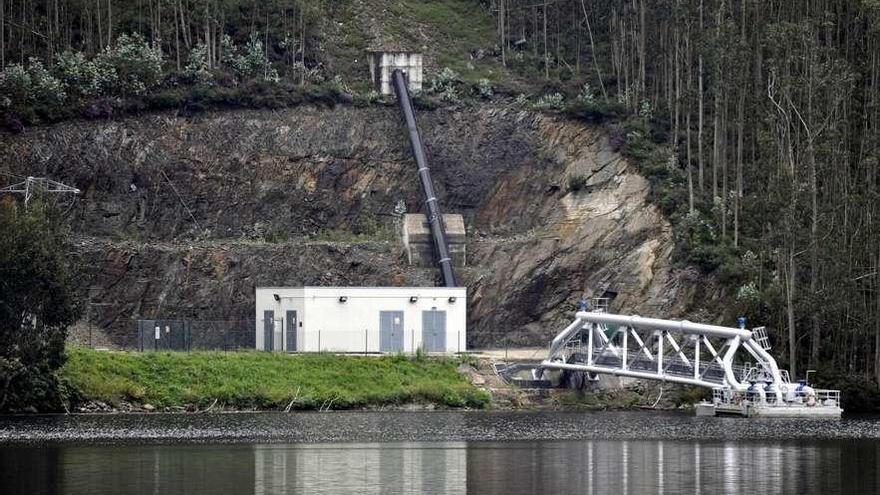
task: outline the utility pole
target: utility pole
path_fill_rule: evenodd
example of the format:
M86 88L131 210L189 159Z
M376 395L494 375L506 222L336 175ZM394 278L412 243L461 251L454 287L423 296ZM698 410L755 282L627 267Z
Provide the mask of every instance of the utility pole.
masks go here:
M47 178L29 176L22 182L11 185L0 189L0 193L15 193L24 195L24 202L26 211L30 200L37 192L63 194L67 193L78 194L82 192L78 189Z

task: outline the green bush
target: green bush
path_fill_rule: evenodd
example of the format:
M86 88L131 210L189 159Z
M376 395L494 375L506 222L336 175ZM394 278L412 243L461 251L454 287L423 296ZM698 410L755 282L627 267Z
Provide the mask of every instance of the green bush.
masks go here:
M627 115L628 111L624 105L615 101L605 101L587 100L579 96L573 102L566 106L565 111L569 116L589 122L599 123L607 121L620 119Z
M564 106L564 96L560 93L556 93L543 95L534 103L534 108L540 110L561 110Z
M280 78L277 71L266 57L263 43L260 38L259 33L253 33L244 47L237 47L229 36L224 36L221 41L222 57L223 64L234 72L240 80L256 79L262 81L279 82Z
M211 85L213 82L213 75L210 69L208 57L208 48L203 44L199 44L190 51L187 64L184 70L184 74L190 84L203 85Z
M484 78L478 81L477 86L477 91L479 96L483 98L490 98L494 95L494 90L489 80Z
M26 68L19 64L12 64L0 73L0 94L10 101L8 106L19 105L23 104L31 100L31 78Z
M102 75L97 64L93 61L87 60L82 52L65 51L57 56L53 70L62 84L69 96L82 99L98 96L101 91L101 81L107 79L107 75Z
M0 75L0 94L9 100L9 106L16 107L26 105L57 105L63 103L66 98L66 94L62 82L50 73L38 59L30 58L27 67L18 64L14 64L6 68Z
M129 35L124 33L116 41L115 46L107 47L97 56L95 61L102 79L100 83L103 93L123 96L137 96L142 95L158 85L162 78L162 52L158 46L152 46L139 34Z

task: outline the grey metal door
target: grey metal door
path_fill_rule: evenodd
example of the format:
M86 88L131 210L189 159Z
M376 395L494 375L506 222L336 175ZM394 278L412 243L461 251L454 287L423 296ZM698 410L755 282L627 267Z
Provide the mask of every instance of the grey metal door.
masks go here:
M431 310L422 312L422 347L429 352L444 352L446 349L446 311Z
M286 350L289 352L293 352L297 350L297 312L293 310L288 310L286 313L286 324L285 328L286 336Z
M263 350L268 351L272 351L274 348L274 311L270 310L265 310L263 319L264 327L264 346Z
M403 338L404 334L403 311L380 311L380 352L393 352L402 351L404 348Z

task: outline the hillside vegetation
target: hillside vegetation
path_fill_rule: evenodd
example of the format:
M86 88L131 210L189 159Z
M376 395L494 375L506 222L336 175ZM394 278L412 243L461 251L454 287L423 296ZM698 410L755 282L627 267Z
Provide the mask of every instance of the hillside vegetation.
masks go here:
M419 100L422 107L478 105L488 101L553 113L603 125L623 152L651 182L651 199L673 223L679 262L693 266L724 288L694 318L732 321L739 314L770 326L774 348L797 378L807 369L847 371L880 380L880 105L880 3L876 0L824 0L805 2L773 2L749 0L552 0L275 0L260 2L236 0L140 1L0 0L0 125L10 130L71 117L101 118L152 109L173 109L189 114L209 108L275 107L303 104L364 106L383 103L367 82L366 48L402 47L425 52L428 63L427 85ZM579 191L584 181L573 176L569 188Z

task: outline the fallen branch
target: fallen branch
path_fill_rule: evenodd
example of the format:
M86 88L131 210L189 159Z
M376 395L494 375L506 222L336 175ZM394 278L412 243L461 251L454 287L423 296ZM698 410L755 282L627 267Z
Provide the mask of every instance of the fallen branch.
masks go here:
M284 411L285 413L289 413L294 403L298 397L300 390L299 386L293 398L287 406Z
M654 403L651 407L654 410L661 399L663 394L663 387L660 387L660 391L656 400Z
M218 402L219 399L215 399L213 403L206 409L203 411L202 412L202 413L206 413L210 411Z

